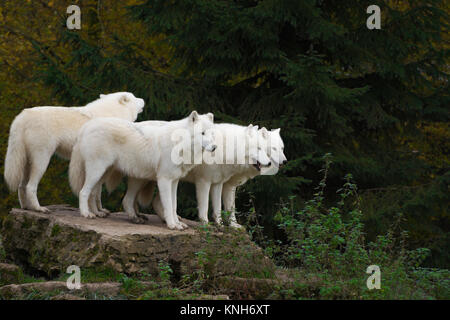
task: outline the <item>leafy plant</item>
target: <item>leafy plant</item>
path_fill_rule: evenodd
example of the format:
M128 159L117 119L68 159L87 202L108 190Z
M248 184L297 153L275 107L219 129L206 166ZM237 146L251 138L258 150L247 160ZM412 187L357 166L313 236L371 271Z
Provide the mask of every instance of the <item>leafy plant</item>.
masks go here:
M169 264L165 261L164 260L160 260L158 263L159 273L159 277L163 284L169 284L170 282L171 275L173 274L173 271Z
M266 252L271 253L280 265L299 269L303 274L320 278L326 284L320 288L320 298L405 299L442 298L448 295L448 280L438 284L432 280L441 279L443 275L448 274L448 269L431 272L419 267L430 253L430 249L420 248L410 251L406 246L409 233L401 229L402 213L398 214L385 235L379 235L375 241L366 241L365 237L362 211L357 187L349 173L345 176L342 188L337 190L338 199L335 205L326 204L325 193L327 180L332 162L331 154L326 154L323 158L322 178L316 188L313 198L305 202L303 208L297 211L292 205L283 204L275 217L287 238L285 242L263 241L266 247ZM382 290L370 290L365 286L368 275L364 272L370 264L380 266L382 277ZM254 215L254 210L250 210L249 216ZM251 230L259 230L254 226L250 226ZM422 275L422 281L416 281Z

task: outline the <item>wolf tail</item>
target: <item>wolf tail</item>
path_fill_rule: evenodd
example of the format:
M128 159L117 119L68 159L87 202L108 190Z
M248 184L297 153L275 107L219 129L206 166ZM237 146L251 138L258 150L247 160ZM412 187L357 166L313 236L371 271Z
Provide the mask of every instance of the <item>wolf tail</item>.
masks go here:
M73 148L69 168L69 180L71 188L74 194L78 196L84 184L85 178L85 169L84 160L82 156L80 148L80 144L77 142Z
M22 111L14 120L11 126L8 141L8 146L5 160L4 177L9 189L13 192L17 191L18 187L24 176L28 160L25 143L23 135L24 125L24 114Z

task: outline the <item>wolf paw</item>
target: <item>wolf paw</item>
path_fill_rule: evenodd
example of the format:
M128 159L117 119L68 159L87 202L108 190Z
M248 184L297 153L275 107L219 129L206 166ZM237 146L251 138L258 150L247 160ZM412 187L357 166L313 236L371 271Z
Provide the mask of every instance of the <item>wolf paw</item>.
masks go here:
M243 229L244 227L236 222L232 221L230 223L230 227L232 227L238 229Z
M187 224L183 222L180 221L179 224L183 229L183 230L189 228Z
M98 212L95 213L96 216L100 218L105 218L109 215L107 213L98 211Z
M103 208L99 208L99 212L100 211L106 214L107 215L109 215L111 212L107 209Z
M146 220L146 219L143 218L139 216L137 216L132 218L131 217L131 222L137 224L144 224Z
M180 230L180 231L184 229L181 224L177 223L173 223L175 224L167 224L167 227L172 230Z
M148 221L149 220L147 216L147 215L139 213L138 212L137 216L142 219Z
M50 213L50 210L48 208L39 206L40 207L32 208L31 210L44 213Z
M86 213L88 214L82 214L83 217L90 219L95 219L96 217L96 215L90 212Z

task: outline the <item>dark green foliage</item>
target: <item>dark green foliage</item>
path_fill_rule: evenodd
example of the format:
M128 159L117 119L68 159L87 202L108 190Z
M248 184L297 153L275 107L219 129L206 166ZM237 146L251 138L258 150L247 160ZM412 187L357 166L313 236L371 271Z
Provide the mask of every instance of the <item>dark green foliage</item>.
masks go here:
M367 226L368 239L374 239L375 235L384 231L394 218L397 213L402 212L404 219L401 224L403 228L408 229L410 233L410 246L415 247L422 245L431 249L431 255L426 261L427 266L445 266L450 260L449 254L450 250L449 225L448 213L449 209L449 204L448 197L449 191L448 187L450 182L449 177L449 172L433 180L430 184L413 187L396 187L368 190L362 195L361 208L365 212L364 221Z
M332 158L327 153L324 166L321 172L323 177L315 191L314 197L306 202L304 208L298 211L288 204L281 206L276 216L280 228L285 232L287 240L281 243L266 239L258 232L258 226L253 220L248 226L254 239L262 243L267 253L276 259L279 264L285 267L298 268L302 279L313 276L321 279L323 284L318 295L324 299L447 299L450 293L449 270L441 270L421 268L422 263L430 253L430 249L420 248L413 250L407 250L408 232L401 228L403 218L401 214L393 218L385 234L376 234L373 241L366 241L360 199L357 186L353 183L351 175L346 175L343 187L338 190L338 202L326 206L324 194ZM381 274L381 286L379 290L369 290L366 285L367 277L366 268L371 265L379 266ZM296 297L295 290L287 296Z

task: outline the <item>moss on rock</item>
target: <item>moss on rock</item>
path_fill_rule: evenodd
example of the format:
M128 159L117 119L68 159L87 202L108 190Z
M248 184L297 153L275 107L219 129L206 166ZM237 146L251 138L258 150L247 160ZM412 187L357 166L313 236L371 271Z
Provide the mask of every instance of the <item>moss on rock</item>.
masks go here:
M134 274L144 272L157 275L159 273L158 262L164 260L170 265L178 277L196 272L202 268L210 277L228 275L244 277L271 277L274 269L274 263L265 256L260 248L255 245L244 231L229 230L225 232L215 229L199 227L196 222L184 220L190 227L187 231L168 230L157 216L149 215L149 221L144 225L131 224L124 214L114 213L105 219L86 219L80 216L78 210L65 206L50 206L51 213L47 214L19 209L13 209L3 222L1 231L7 257L26 268L39 271L51 278L65 271L69 265L77 265L82 268L90 268L112 270L119 273ZM205 253L200 265L197 253L201 251Z

